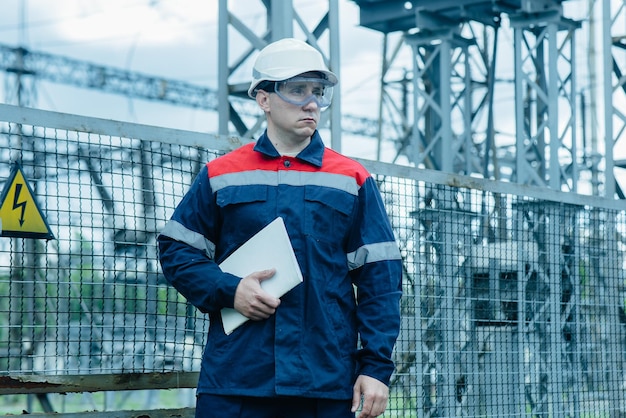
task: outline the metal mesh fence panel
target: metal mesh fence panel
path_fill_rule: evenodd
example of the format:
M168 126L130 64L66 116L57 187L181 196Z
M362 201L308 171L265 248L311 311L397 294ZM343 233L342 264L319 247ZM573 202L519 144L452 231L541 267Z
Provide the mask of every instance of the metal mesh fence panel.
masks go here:
M56 239L48 241L6 237L0 241L2 262L0 269L1 372L6 373L83 374L191 370L200 353L207 324L191 310L174 290L164 285L157 263L155 236L174 204L181 196L201 161L211 158L211 153L186 147L150 142L119 136L95 134L11 123L4 125L0 178L7 180L10 168L9 161L18 161L53 230ZM15 206L21 196L7 196L7 204Z
M495 416L613 416L626 414L625 362L626 358L625 267L626 214L623 205L598 198L579 196L363 161L377 179L404 261L402 327L394 352L395 367L386 417ZM36 375L44 379L64 375L80 383L81 375L124 375L197 372L209 323L164 281L159 269L155 239L203 163L237 146L237 142L205 135L74 117L38 112L29 117L0 117L0 186L7 188L13 163L18 162L53 233L54 240L0 237L0 379L9 387L17 376ZM11 210L21 211L23 200L9 195Z
M396 372L393 377L390 416L612 416L624 413L624 327L624 212L553 201L539 200L508 193L494 193L415 181L411 189L404 179L387 179L387 196L397 204L390 212L404 257L406 270L402 330L395 350Z

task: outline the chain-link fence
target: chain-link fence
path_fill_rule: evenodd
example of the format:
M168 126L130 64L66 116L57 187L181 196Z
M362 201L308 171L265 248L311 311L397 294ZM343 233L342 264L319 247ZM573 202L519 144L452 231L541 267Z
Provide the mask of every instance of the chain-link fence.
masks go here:
M395 351L396 368L386 417L493 416L623 416L626 412L626 370L625 259L626 213L622 202L364 161L379 183L404 261L403 323ZM48 394L59 392L108 392L113 390L194 388L208 322L164 281L158 266L155 238L203 163L241 144L236 139L30 110L0 105L0 187L8 191L18 165L36 203L14 189L4 194L0 214L19 219L30 204L37 203L55 239L50 240L4 236L0 244L0 398L19 403L18 394L31 394L33 409L38 402L46 412L63 412ZM102 408L80 400L82 411Z

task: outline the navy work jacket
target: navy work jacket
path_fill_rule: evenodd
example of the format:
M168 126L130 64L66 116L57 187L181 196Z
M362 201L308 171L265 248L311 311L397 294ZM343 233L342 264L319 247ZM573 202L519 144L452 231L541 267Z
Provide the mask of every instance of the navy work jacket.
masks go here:
M209 315L210 327L202 363L197 393L254 396L285 395L334 399L350 399L356 376L364 374L388 384L394 367L391 357L400 324L399 301L401 294L401 257L380 194L373 179L362 165L326 147L316 131L310 144L295 157L281 156L264 133L257 141L211 161L201 170L158 238L160 262L166 278L190 303ZM220 315L221 308L233 307L236 288L241 278L222 272L217 265L247 240L278 216L283 217L304 281L283 296L275 314L263 321L248 321L228 336L224 333Z

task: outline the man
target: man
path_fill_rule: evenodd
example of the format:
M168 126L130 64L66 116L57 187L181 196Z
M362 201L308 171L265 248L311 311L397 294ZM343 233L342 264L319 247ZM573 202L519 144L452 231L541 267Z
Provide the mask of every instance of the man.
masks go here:
M268 125L264 134L257 140L205 165L158 238L161 265L168 281L192 304L210 316L210 328L202 363L197 393L196 417L313 418L353 417L360 406L359 418L376 417L384 412L389 398L388 383L394 367L391 356L400 324L399 301L401 294L401 258L375 181L360 164L325 147L317 130L321 110L329 106L338 77L327 68L320 52L302 41L287 38L266 46L257 57L248 93L265 113ZM275 270L259 271L242 278L222 272L217 264L278 216L283 217L304 281L279 299L263 291L262 282L273 275ZM228 335L224 333L219 310L232 307L251 320Z

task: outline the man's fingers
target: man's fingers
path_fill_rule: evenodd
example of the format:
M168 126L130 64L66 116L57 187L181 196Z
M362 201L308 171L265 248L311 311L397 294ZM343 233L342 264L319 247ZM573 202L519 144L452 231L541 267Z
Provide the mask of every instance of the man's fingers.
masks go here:
M361 401L361 392L359 387L355 385L353 389L353 394L351 412L354 413L357 411L360 405Z
M256 272L251 275L259 282L259 287L258 291L255 295L255 301L253 301L253 307L259 310L263 314L268 316L274 313L276 309L280 303L280 299L272 296L263 290L260 284L263 281L273 277L276 271L274 268Z
M261 286L261 282L272 277L275 273L275 268L266 270L254 272L242 279L239 284L235 295L234 308L245 316L253 320L263 320L274 314L276 309L280 303L280 299L273 297L263 290Z
M265 293L266 296L260 294L255 298L250 301L250 318L256 320L266 319L275 313L276 309L280 303L280 299L269 296L269 294Z
M361 411L358 418L370 418L377 417L383 413L386 408L387 404L386 399L384 402L382 399L372 396L365 395L363 398Z
M361 402L361 411L357 418L372 418L381 415L386 409L388 401L388 387L383 383L373 378L361 374L356 381L353 389L352 412L356 412Z
M276 272L277 271L274 268L268 269L260 271L255 272L250 275L250 277L253 277L261 282L270 278L273 277Z

